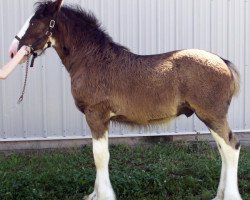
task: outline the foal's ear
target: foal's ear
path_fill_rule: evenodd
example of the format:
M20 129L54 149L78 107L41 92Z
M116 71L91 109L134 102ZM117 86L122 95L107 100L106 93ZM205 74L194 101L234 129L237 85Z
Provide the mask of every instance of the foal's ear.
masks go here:
M38 7L37 8L38 13L36 13L38 18L44 18L46 16L55 16L55 14L57 14L60 10L63 4L64 0L56 0L54 1L46 1L43 3L37 3Z
M53 1L50 5L49 3L47 10L45 11L46 14L46 11L50 14L53 15L58 12L59 12L63 4L64 0L55 0L57 1Z
M56 0L55 5L55 12L58 12L62 6L64 2L64 0Z

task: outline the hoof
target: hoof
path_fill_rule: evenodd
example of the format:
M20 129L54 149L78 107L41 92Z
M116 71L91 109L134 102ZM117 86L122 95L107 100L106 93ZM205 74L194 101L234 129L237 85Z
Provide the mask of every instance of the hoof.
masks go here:
M217 196L211 200L224 200L224 192L220 193L217 193Z
M241 200L243 199L239 196L241 195L232 196L234 195L228 195L230 196L225 196L224 200Z
M99 194L99 198L96 192L95 191L89 195L84 197L83 200L116 200L115 193L113 191L113 190L109 192L107 191L101 194Z
M96 192L95 191L89 195L84 197L83 200L98 200Z
M225 199L218 197L216 197L211 200L223 200Z

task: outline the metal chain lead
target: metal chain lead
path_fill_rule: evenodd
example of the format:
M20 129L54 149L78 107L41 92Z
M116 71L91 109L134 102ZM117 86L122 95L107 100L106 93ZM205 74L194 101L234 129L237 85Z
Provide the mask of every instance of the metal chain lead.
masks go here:
M19 98L18 102L16 103L20 104L23 100L26 88L28 75L29 63L30 59L30 55L27 56L26 67L25 78L23 86L23 89L20 97Z
M35 59L39 56L41 56L45 51L47 49L51 47L51 42L47 42L47 44L48 46L42 50L40 54L39 54L35 52L32 53L32 57L33 56L31 60L31 64L30 65L30 60L31 54L28 54L27 56L26 67L25 78L22 92L17 103L20 104L23 100L26 87L28 75L29 63L31 68L32 67L33 67Z

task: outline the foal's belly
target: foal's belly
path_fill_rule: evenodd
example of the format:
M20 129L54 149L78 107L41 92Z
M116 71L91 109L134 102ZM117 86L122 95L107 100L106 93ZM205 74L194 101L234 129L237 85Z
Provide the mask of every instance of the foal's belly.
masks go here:
M111 118L112 121L114 121L131 124L146 125L154 123L166 123L170 121L172 119L177 116L177 109L176 107L158 106L151 107L143 106L126 106L116 112L115 111L113 115Z
M160 124L164 123L168 123L170 121L174 118L174 116L170 117L169 116L165 117L153 118L130 118L126 116L122 115L116 115L118 116L113 116L111 119L111 121L115 121L116 122L129 124L140 125L147 125L160 123Z
M186 115L186 117L188 117L192 116L195 111L191 108L189 104L180 100L175 99L171 101L162 101L161 103L139 104L134 104L134 103L121 106L115 107L117 108L113 113L111 120L119 122L127 123L132 124L146 125L151 124L158 124L167 123L173 119L181 115Z

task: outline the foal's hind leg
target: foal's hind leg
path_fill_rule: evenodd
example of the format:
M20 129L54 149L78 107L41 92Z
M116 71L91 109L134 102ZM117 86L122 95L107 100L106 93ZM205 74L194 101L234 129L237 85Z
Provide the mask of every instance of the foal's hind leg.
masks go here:
M226 119L224 120L220 120L211 124L211 126L209 127L212 134L218 146L221 155L222 161L222 167L221 172L220 181L216 198L214 199L219 200L241 200L241 197L239 193L238 186L238 177L237 179L238 164L240 149L240 144L238 140L234 134L233 134L228 126L227 120Z
M217 190L217 194L215 198L212 200L222 200L224 199L224 195L226 180L226 167L224 154L223 154L219 144L216 142L221 158L222 161L221 172L219 185ZM213 135L215 133L210 130Z

